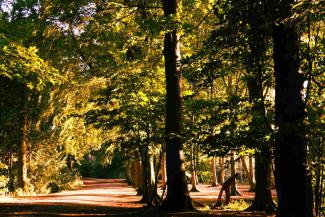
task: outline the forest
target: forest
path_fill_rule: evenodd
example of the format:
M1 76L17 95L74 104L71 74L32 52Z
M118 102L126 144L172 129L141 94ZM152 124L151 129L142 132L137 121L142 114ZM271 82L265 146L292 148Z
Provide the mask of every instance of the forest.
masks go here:
M325 217L325 111L325 2L320 0L56 0L0 0L0 216L220 216Z

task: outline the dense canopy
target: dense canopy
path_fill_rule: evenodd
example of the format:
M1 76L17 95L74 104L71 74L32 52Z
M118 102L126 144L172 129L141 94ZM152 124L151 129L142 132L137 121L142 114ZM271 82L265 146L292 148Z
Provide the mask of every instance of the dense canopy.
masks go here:
M193 191L200 190L200 183L208 183L215 187L219 183L228 195L240 194L238 186L249 186L249 191L254 192L253 197L234 201L250 211L264 211L281 217L322 216L325 210L324 192L325 186L324 108L325 50L325 3L320 0L231 0L77 0L73 1L55 0L0 0L0 195L16 196L55 192L80 188L83 178L124 178L132 185L148 207L160 207L167 210L196 209L202 203L191 197ZM233 209L221 204L222 209Z

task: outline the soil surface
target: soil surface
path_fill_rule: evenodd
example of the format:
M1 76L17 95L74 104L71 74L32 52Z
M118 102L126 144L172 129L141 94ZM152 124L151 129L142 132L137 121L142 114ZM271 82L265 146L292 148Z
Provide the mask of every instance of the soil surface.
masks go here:
M0 217L13 216L39 216L41 217L52 216L135 216L144 217L181 216L248 216L265 217L267 214L260 212L242 212L222 211L218 210L201 212L193 210L178 212L169 212L154 208L146 208L144 203L139 203L141 196L136 195L136 191L133 187L128 185L125 180L119 179L83 179L84 185L79 190L71 191L66 191L52 194L14 198L4 197L0 198ZM208 185L198 185L199 192L190 192L195 206L213 205L216 200L220 187L211 187ZM254 193L248 192L248 186L238 186L243 196L235 196L234 199L247 199L254 197Z

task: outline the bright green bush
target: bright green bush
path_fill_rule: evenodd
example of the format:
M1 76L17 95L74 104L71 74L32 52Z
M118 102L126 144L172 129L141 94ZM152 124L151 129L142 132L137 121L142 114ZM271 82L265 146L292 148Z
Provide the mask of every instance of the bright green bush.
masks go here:
M8 188L7 187L9 180L9 178L4 175L0 175L0 195L2 195L8 192Z

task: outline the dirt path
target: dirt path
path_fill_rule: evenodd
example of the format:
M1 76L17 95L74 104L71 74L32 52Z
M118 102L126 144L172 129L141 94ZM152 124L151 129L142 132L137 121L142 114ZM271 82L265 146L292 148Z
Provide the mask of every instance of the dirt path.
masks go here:
M127 185L126 181L119 179L83 179L84 185L81 189L74 191L66 191L52 194L14 198L0 198L0 216L79 216L107 216L106 213L116 214L123 209L131 211L137 208L141 208L145 204L137 203L141 198L141 196L137 196L135 189L128 185Z
M19 204L24 203L51 204L65 204L88 205L106 206L113 207L119 207L138 208L143 206L143 204L135 203L141 199L141 197L136 195L136 191L123 180L119 179L83 179L84 185L81 189L74 191L66 191L58 193L43 195L34 196L28 197L12 198L0 199L0 203L12 203Z
M145 204L139 203L141 196L137 196L135 189L128 185L125 180L117 179L83 179L84 185L81 189L73 191L67 191L53 194L14 198L0 198L0 217L13 216L39 216L43 217L50 216L133 216L145 217L157 216L207 216L207 213L191 212L174 213L166 212L161 210L144 208ZM199 185L200 192L191 193L191 196L194 201L207 204L212 204L216 201L216 196L219 191L220 187L212 188L207 185ZM230 212L224 213L214 212L212 216L266 216L260 213L238 213ZM238 186L243 193L243 197L248 198L253 198L254 194L247 191L246 186Z

